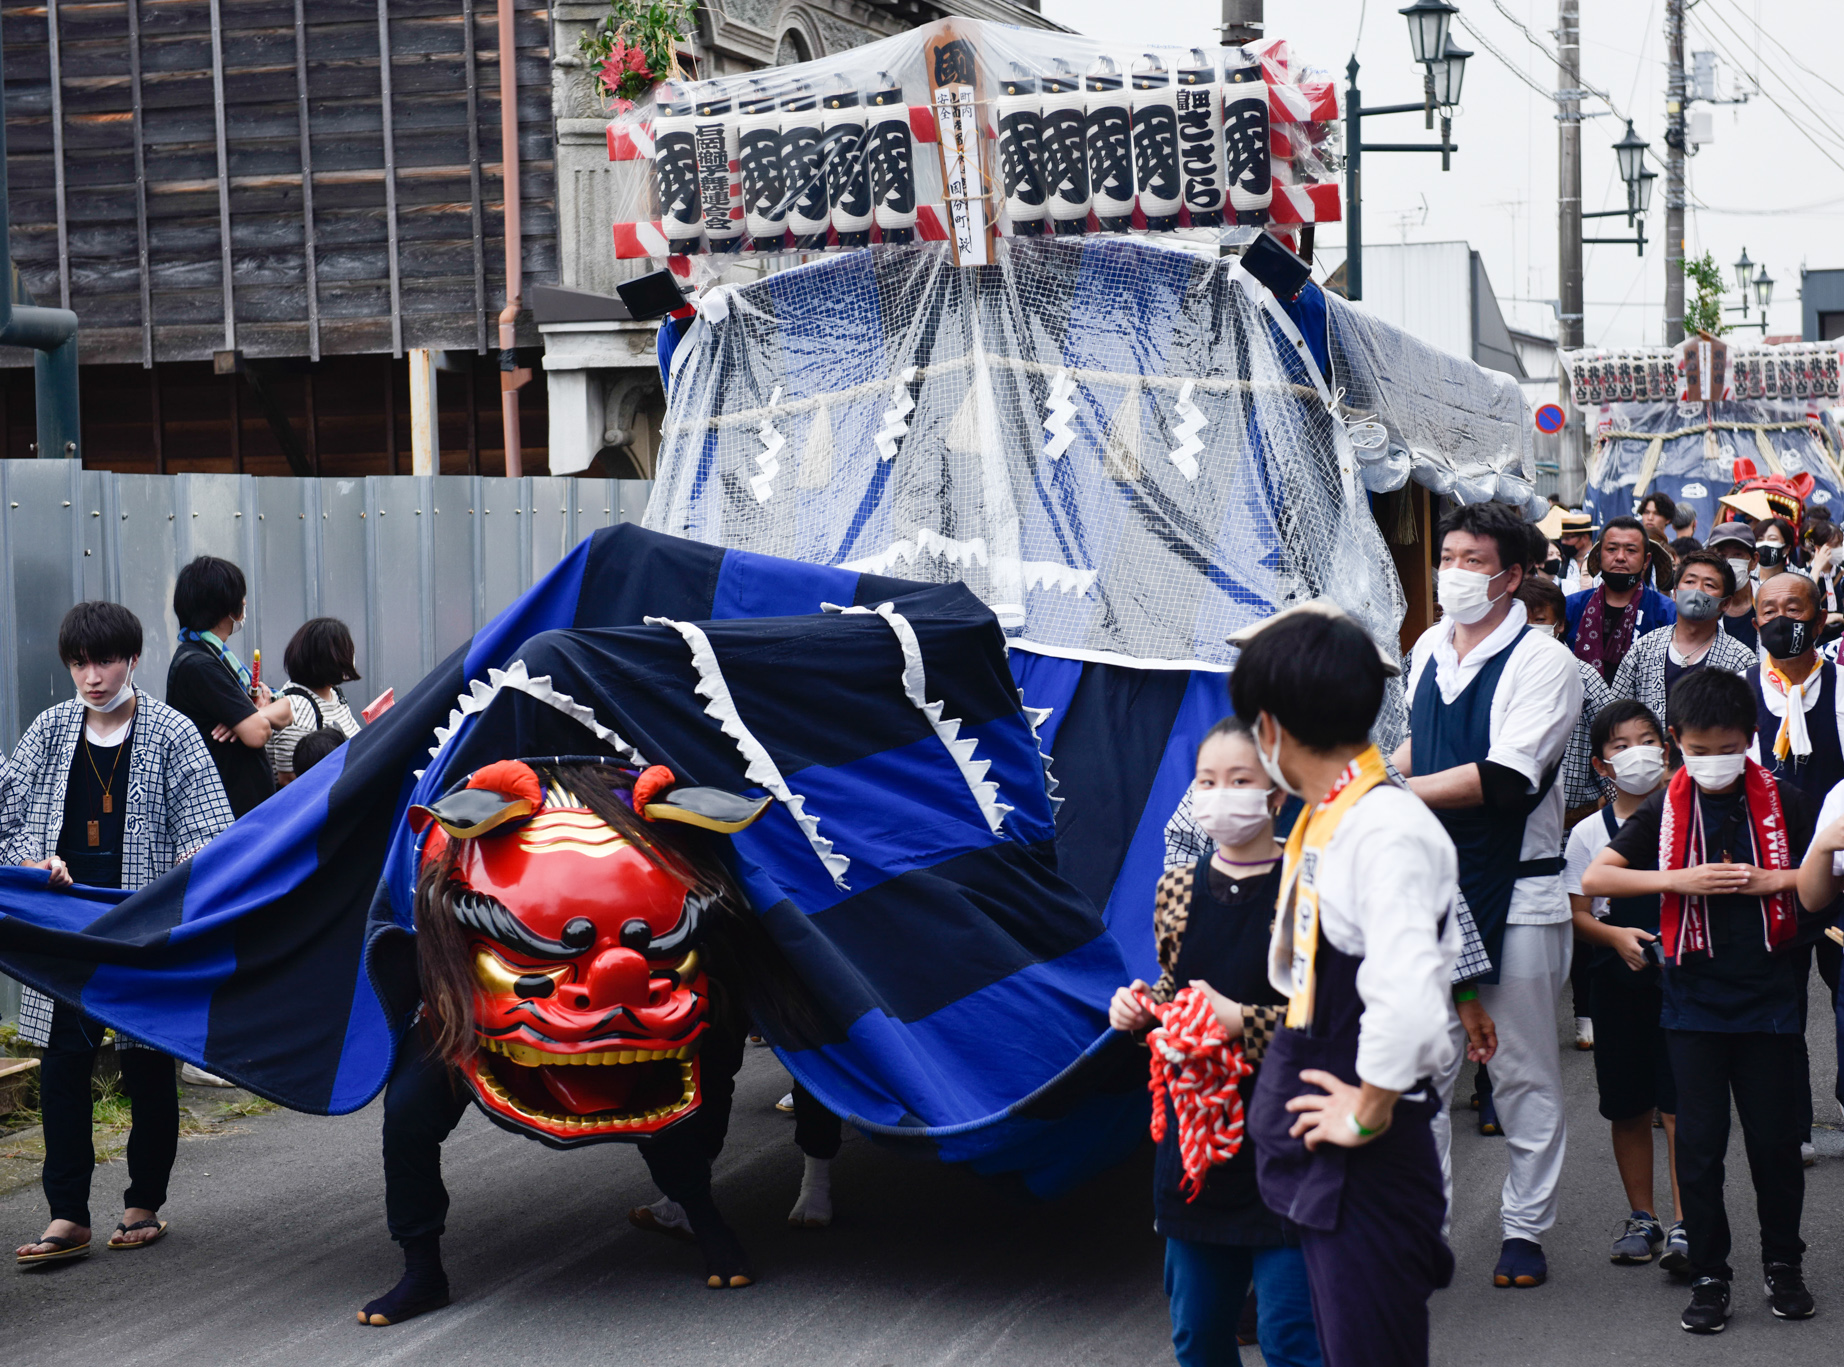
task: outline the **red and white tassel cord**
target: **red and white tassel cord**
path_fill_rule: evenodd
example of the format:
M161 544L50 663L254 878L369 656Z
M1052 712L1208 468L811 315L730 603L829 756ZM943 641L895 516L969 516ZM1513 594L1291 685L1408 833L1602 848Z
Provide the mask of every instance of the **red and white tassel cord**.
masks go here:
M1149 1088L1152 1098L1151 1134L1155 1141L1164 1140L1167 1123L1165 1101L1169 1095L1176 1118L1184 1177L1181 1186L1189 1202L1201 1195L1209 1167L1228 1161L1241 1147L1246 1125L1238 1083L1253 1073L1240 1040L1229 1041L1205 991L1189 986L1179 991L1170 1003L1155 1003L1144 993L1136 994L1141 1005L1162 1023L1147 1035L1151 1055Z

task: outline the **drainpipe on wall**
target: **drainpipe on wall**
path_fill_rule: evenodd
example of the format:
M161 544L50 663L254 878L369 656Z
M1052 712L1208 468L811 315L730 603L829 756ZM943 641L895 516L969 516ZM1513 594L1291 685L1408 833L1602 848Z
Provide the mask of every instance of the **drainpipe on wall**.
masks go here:
M37 435L36 452L42 458L81 458L80 413L79 409L77 316L72 310L15 304L18 285L10 252L10 206L6 174L5 118L4 93L0 90L0 261L7 273L6 287L0 291L0 345L34 348L38 353L34 361Z
M502 143L503 227L507 303L499 315L499 345L506 475L515 478L522 476L519 401L518 390L531 379L531 370L517 366L516 321L522 307L522 250L520 154L518 140L518 90L516 68L517 57L514 0L499 0L497 9Z

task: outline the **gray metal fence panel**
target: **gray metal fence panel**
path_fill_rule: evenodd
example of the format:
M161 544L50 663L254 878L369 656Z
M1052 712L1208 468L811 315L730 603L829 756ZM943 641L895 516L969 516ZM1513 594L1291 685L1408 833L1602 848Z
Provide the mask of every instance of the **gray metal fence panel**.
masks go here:
M477 577L475 569L475 530L479 519L475 512L475 479L463 476L429 476L430 490L426 512L432 544L430 566L433 594L431 615L435 662L440 662L470 638L486 619L477 617Z
M87 596L123 602L143 620L145 644L136 681L162 699L177 631L170 604L179 567L198 553L226 556L243 567L249 587L245 628L233 642L240 655L261 648L267 682L282 682L284 646L303 622L319 614L340 617L352 628L362 683L350 693L360 703L392 686L402 695L597 528L641 519L649 482L452 476L309 480L222 475L143 476L90 471L63 461L0 461L0 746L9 751L37 712L72 693L67 673L56 656L56 630L65 610Z

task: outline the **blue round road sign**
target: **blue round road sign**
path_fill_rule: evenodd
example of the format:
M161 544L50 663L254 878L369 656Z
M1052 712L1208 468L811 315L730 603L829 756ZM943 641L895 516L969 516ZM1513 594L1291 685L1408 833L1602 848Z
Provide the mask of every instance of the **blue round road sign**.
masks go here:
M1562 408L1555 404L1544 404L1537 409L1535 415L1535 424L1538 430L1547 434L1553 434L1562 430L1565 425L1565 415Z

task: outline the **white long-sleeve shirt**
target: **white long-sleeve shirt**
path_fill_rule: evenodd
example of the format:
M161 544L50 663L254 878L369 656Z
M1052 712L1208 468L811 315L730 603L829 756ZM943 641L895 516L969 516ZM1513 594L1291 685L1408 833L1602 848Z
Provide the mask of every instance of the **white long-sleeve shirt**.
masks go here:
M1419 1078L1441 1075L1453 1060L1451 980L1461 938L1457 907L1457 856L1451 839L1423 802L1407 790L1382 785L1363 796L1339 822L1318 872L1319 922L1324 938L1340 952L1362 958L1356 985L1364 1006L1360 1021L1356 1072L1363 1081L1396 1092L1408 1091ZM1282 993L1291 991L1292 919L1283 906L1270 938L1270 982Z
M1583 686L1572 652L1545 633L1531 632L1513 648L1512 643L1528 621L1524 604L1515 601L1502 624L1460 661L1453 643L1455 625L1450 619L1428 629L1415 645L1407 698L1410 709L1429 661L1436 667L1436 684L1444 703L1451 704L1493 658L1509 647L1514 650L1502 673L1490 707L1488 752L1475 758L1515 770L1526 778L1529 793L1538 790L1544 772L1560 764L1583 705ZM1560 873L1525 877L1514 884L1507 924L1548 924L1571 919ZM1525 860L1555 858L1563 846L1565 797L1563 776L1559 774L1547 797L1527 818L1519 858Z

